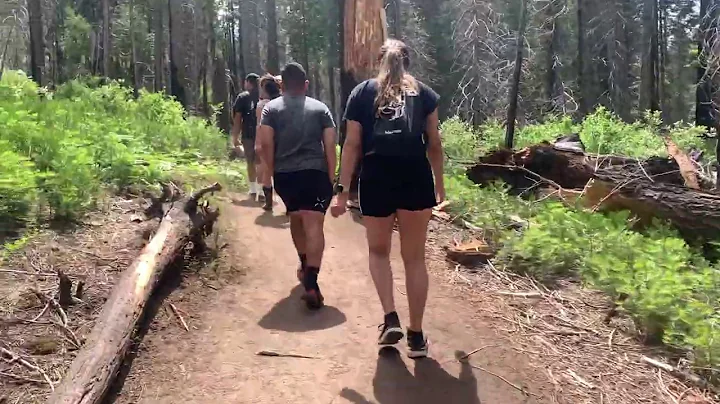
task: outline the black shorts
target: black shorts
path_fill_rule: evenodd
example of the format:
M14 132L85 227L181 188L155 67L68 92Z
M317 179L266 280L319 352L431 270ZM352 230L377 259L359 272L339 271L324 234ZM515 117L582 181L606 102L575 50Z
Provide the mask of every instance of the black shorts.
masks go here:
M325 213L329 207L333 194L333 187L329 177L328 173L318 170L302 170L300 171L274 174L274 184L275 190L281 198L286 206L288 212L305 211L314 211Z
M437 204L436 200L434 182L431 166L427 158L392 158L376 156L368 156L363 158L359 184L359 202L361 211L364 216L375 217L387 217L399 210L418 211L433 208Z

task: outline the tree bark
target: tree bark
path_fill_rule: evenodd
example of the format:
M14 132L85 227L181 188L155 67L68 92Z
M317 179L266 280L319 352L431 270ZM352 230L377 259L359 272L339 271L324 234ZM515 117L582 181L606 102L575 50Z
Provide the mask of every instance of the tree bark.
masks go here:
M42 4L41 0L28 0L29 27L30 29L30 69L33 80L41 87L44 83L43 79L45 56L45 49L43 35L42 10Z
M164 23L165 15L164 11L166 7L163 4L163 0L155 0L154 3L153 17L154 57L154 88L156 92L162 92L165 87L165 65L166 67L165 56L166 48L164 39L165 39Z
M509 105L507 115L507 124L505 140L505 147L509 149L513 148L518 105L523 59L524 37L525 33L527 5L525 0L520 0L520 9L518 25L518 29L516 33L516 41L515 64L511 83L511 87L508 94L509 100Z
M105 77L110 77L110 56L111 52L110 35L111 11L110 7L109 0L102 0L103 25L102 38L102 60L103 72L102 72Z
M266 17L268 22L267 33L267 39L268 43L267 52L267 63L266 70L271 74L275 75L280 74L278 42L278 27L276 11L276 0L266 0Z
M222 189L218 183L203 189L181 202L176 202L164 216L156 233L134 261L124 272L106 302L90 335L68 370L62 381L48 401L49 404L97 404L102 402L122 363L130 345L135 330L154 289L162 275L172 267L171 263L181 256L186 245L191 242L203 244L203 237L212 232L212 227L218 216L218 211L203 208L198 212L198 201L203 195Z
M400 0L387 0L386 8L391 11L388 16L390 21L390 32L391 36L395 39L402 39L402 20L401 7Z
M656 111L660 110L658 96L658 34L657 29L658 25L657 14L657 0L645 0L643 10L643 42L646 47L643 53L641 72L641 82L640 105L642 109Z
M135 23L135 0L130 0L129 5L129 31L131 46L131 61L132 69L133 91L134 98L139 98L140 84L140 79L139 64L136 40Z
M586 33L586 23L584 14L585 2L587 0L577 0L576 10L577 22L577 56L576 60L578 97L579 99L578 104L580 117L584 117L590 111L589 100L589 93L587 86L585 71L586 47L585 43Z
M709 129L715 128L717 125L716 111L713 105L712 99L714 91L713 81L709 74L708 56L713 50L715 40L711 29L714 24L714 13L710 13L710 6L714 0L701 0L700 5L700 31L698 37L697 47L699 58L699 64L697 70L696 113L696 125L700 126L704 126Z

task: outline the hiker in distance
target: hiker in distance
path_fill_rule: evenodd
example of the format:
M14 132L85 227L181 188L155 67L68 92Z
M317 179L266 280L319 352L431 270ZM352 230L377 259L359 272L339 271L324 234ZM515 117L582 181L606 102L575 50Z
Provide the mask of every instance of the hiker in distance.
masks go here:
M262 160L262 155L259 151L259 145L256 141L257 178L262 187L262 194L258 195L258 199L264 201L263 209L266 211L271 211L273 207L273 196L272 175L266 167ZM258 126L261 121L261 116L264 106L270 101L281 96L280 85L277 81L275 76L267 74L260 78L259 85L259 100L256 111Z
M348 188L353 171L361 159L361 169L359 181L359 200L369 248L369 267L385 316L380 328L379 345L392 345L403 339L403 330L395 307L393 278L390 263L391 242L394 224L398 221L402 257L405 268L407 294L409 306L409 326L407 330L408 356L415 359L428 355L428 341L423 332L423 318L428 294L429 282L425 259L426 234L433 207L445 198L443 175L443 153L438 126L438 94L406 72L410 64L408 48L403 42L388 39L380 51L380 67L377 77L359 84L352 92L348 100L345 115L347 130L341 164L341 174L331 212L336 218L347 211Z
M233 105L233 113L232 138L233 146L236 151L242 147L246 159L249 187L249 196L254 199L260 191L260 186L258 183L255 153L255 144L257 124L256 109L259 98L258 81L259 77L256 73L251 73L246 76L244 83L245 91L239 94Z
M320 101L306 96L308 85L305 69L299 63L290 63L281 71L283 95L267 103L262 112L259 130L259 148L264 164L273 175L275 191L283 201L289 213L291 234L300 262L297 276L306 291L303 297L309 309L318 309L323 306L324 298L317 283L325 246L324 231L324 218L332 199L333 190L332 181L335 175L336 159L336 137L335 124L329 108Z

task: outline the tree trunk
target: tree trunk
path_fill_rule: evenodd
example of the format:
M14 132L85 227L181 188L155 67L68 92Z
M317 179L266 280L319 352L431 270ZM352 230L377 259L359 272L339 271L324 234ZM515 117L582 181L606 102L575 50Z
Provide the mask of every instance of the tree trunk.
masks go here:
M135 0L130 0L129 5L129 31L131 46L131 58L132 70L133 92L134 97L138 99L141 84L140 83L140 77L138 55L136 41L135 22Z
M187 104L185 94L185 89L180 79L178 64L183 62L176 60L178 57L176 47L177 47L176 43L177 39L174 33L175 13L173 6L173 0L168 0L168 21L169 55L169 62L170 66L169 70L170 74L169 86L171 95L187 109Z
M29 27L30 29L30 69L33 80L41 87L43 84L43 79L45 56L45 50L43 36L42 9L42 4L41 0L28 0Z
M110 77L110 57L111 53L110 36L111 11L110 7L109 0L102 0L103 25L102 38L102 60L103 72L102 72L105 77Z
M590 110L589 101L589 93L587 86L585 71L586 47L585 43L586 33L586 23L584 14L585 2L587 0L577 0L577 47L576 69L577 67L577 81L579 114L581 118L587 115Z
M243 24L242 17L240 14L240 7L238 4L235 20L237 23L237 30L236 43L238 60L238 64L237 68L238 72L238 82L239 88L237 89L238 93L242 91L242 87L246 73L248 69L246 62L245 54L243 50L244 39L243 30Z
M699 57L699 64L697 70L696 113L696 125L705 127L711 129L717 126L716 112L712 102L712 98L714 91L713 81L709 74L708 55L713 51L715 40L710 28L715 24L714 19L714 13L710 13L710 5L714 0L701 0L700 5L700 30L698 38L697 48Z
M641 71L641 82L640 105L641 109L655 111L659 110L658 89L657 77L658 73L658 36L657 29L658 25L657 14L657 0L645 0L643 10L643 42L647 48L643 52L643 57Z
M547 4L544 8L545 12L542 36L546 36L545 42L543 47L546 49L546 64L544 90L545 101L547 106L547 112L557 112L562 103L560 101L563 91L559 78L559 52L562 46L560 42L561 34L559 31L562 25L557 22L562 9L557 2L560 0L548 0Z
M224 60L221 56L216 56L213 65L214 67L214 71L212 83L212 88L213 104L221 104L221 110L217 118L217 125L224 133L229 133L230 121L230 114L228 89L228 85L225 68Z
M207 193L220 190L221 186L217 183L211 187L206 188L181 202L176 202L164 216L156 233L134 261L124 272L105 303L89 337L67 371L61 383L48 400L48 404L96 404L102 402L120 367L131 343L134 332L156 285L163 274L172 267L172 263L184 254L185 246L190 242L202 244L204 237L212 232L213 225L218 216L218 212L204 208L198 211L198 200Z
M402 39L402 20L401 7L400 0L387 0L386 8L390 11L388 17L390 24L390 32L391 36L395 39Z
M259 30L258 5L256 1L252 0L244 0L245 9L247 12L248 24L246 27L246 31L248 38L246 38L248 57L246 68L247 70L246 74L251 72L257 74L261 73L262 69L260 58L260 53L259 44L260 40L259 35ZM242 39L239 44L243 44Z
M165 17L164 12L165 8L163 4L163 0L155 0L154 4L153 21L154 53L154 88L156 92L162 92L165 87L165 57L166 47L164 43L165 36L164 25L164 21Z
M276 12L276 0L266 0L266 17L268 22L267 31L267 40L268 44L267 51L267 64L266 68L269 73L275 75L280 74L278 42L278 26Z
M526 11L527 7L526 0L520 0L520 9L518 25L518 29L516 33L516 42L515 63L510 90L508 95L509 101L509 105L507 115L507 127L505 141L505 147L509 149L513 148L518 105L523 58L524 39L526 23Z

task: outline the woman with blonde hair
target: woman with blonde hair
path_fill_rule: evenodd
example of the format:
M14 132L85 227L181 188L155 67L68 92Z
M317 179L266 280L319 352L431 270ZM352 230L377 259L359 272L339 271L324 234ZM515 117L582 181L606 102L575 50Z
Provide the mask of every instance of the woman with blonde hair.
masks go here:
M280 85L275 76L268 74L264 74L259 81L259 99L256 110L258 126L260 126L262 112L265 105L270 101L281 96ZM272 175L264 164L261 159L260 144L256 142L257 170L257 176L262 185L262 195L259 199L264 200L264 204L263 209L267 211L271 211L273 206L273 198Z
M345 115L347 123L345 143L343 149L340 178L336 186L337 197L333 203L332 214L336 217L345 213L348 196L348 185L355 167L360 163L359 202L366 231L369 253L369 267L385 316L380 328L379 345L392 345L400 341L404 336L395 307L393 278L390 263L391 240L395 221L399 226L401 253L405 269L407 294L409 306L409 326L407 330L408 356L419 359L428 355L428 344L422 325L429 285L425 256L426 233L433 207L444 199L443 154L438 125L438 95L429 87L417 80L407 72L410 63L408 47L398 40L387 40L380 52L380 67L377 77L359 84L352 92L348 100Z

